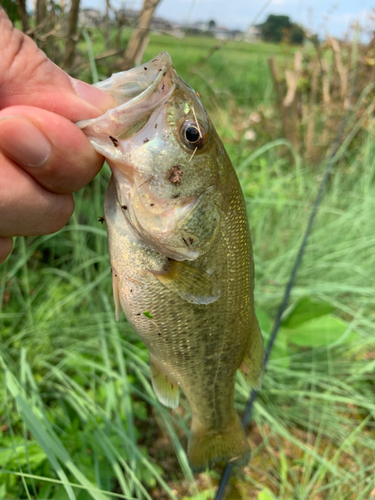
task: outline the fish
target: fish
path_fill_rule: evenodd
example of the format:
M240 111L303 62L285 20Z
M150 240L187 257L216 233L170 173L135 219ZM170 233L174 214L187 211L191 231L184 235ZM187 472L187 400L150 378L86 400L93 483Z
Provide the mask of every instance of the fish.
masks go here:
M179 77L167 52L161 52L151 61L125 72L116 73L96 86L114 97L119 104L96 119L85 120L78 123L96 150L105 157L113 173L104 199L104 217L107 227L114 299L117 321L121 307L128 321L148 348L153 389L161 403L171 408L178 408L180 388L191 405L191 428L187 451L191 468L197 472L205 470L222 461L242 466L248 462L250 455L249 444L234 406L235 371L241 367L250 387L260 389L263 370L263 342L254 309L254 266L246 206L237 175L222 142L196 92Z

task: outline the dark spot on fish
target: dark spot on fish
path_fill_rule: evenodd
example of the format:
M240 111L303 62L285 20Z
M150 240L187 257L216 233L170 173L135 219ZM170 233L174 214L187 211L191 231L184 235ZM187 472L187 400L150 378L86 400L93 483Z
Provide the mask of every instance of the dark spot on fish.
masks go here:
M212 219L215 221L216 221L216 218Z
M142 314L140 313L136 313L135 316L140 316Z
M121 208L125 210L127 210L127 205L121 205Z
M102 225L105 221L105 218L103 216L99 216L98 219L98 223L99 221Z
M201 94L197 91L196 93L199 99L200 97L201 99Z
M154 128L157 129L158 125L159 124L155 123Z
M145 143L149 142L149 139L147 138L145 138L143 142Z
M163 70L161 69L157 70L160 72Z
M180 165L174 165L172 169L168 178L169 181L176 185L179 185L181 181L183 174L183 172Z
M196 240L194 238L190 237L189 238L189 243L192 244L194 244L192 243Z
M147 70L147 67L144 67L144 70Z
M163 91L165 88L165 84L163 82L162 89Z
M158 60L156 58L152 60L152 62L156 62Z
M173 195L174 200L175 199L179 197L180 195L180 193L176 193L178 194Z
M130 289L130 293L134 292L132 291L134 290Z
M188 248L189 246L189 245L185 238L182 238L183 241Z
M118 140L112 136L109 136L109 137L111 140L114 146L114 147L118 147Z
M151 203L150 206L153 207L154 205L154 203Z
M161 336L161 333L158 333L158 336Z
M163 76L167 75L166 74L166 72L163 72Z

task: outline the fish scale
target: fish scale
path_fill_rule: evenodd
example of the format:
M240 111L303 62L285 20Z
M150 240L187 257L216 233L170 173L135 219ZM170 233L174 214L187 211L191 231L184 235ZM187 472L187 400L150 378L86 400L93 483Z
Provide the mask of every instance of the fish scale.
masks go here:
M156 394L163 403L173 408L177 407L180 388L189 401L192 413L191 432L188 447L188 456L193 470L202 470L219 460L229 460L238 465L246 464L250 452L248 443L233 405L236 370L243 366L251 387L259 387L262 373L263 345L254 310L252 252L245 203L235 171L209 118L194 91L178 77L167 53L162 53L147 64L150 83L143 95L123 97L126 106L123 112L121 104L98 119L102 125L99 133L92 119L80 124L96 149L105 155L113 173L104 204L113 277L115 303L121 306L128 320L150 351L151 376ZM105 84L105 90L118 96L118 82L128 82L129 88L135 88L131 80L137 69L110 78ZM120 135L115 151L113 141L108 139L112 125L115 132ZM176 177L170 174L177 165L180 175ZM166 90L168 94L165 100L157 96ZM193 130L191 145L186 130ZM166 79L158 77L162 66ZM147 109L148 98L153 106ZM143 110L147 115L147 122L142 114Z

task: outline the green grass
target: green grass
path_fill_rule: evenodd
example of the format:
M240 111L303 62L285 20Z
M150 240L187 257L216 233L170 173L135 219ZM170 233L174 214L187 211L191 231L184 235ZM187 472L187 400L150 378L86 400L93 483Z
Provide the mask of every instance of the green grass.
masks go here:
M2 267L0 277L0 499L92 499L213 498L219 471L193 478L185 456L190 411L184 399L179 411L169 411L158 403L150 385L147 352L124 318L115 323L105 228L98 221L110 172L107 167L90 185L76 195L76 212L69 224L57 235L17 240L13 254ZM229 498L299 500L371 499L375 488L374 393L375 259L374 246L375 224L375 149L372 122L355 151L343 149L337 159L293 292L254 411L254 423L247 429L253 450L251 464L232 478ZM146 61L160 50L169 50L179 73L200 91L213 116L237 169L245 193L253 239L256 270L256 308L266 339L284 291L318 187L325 165L310 167L286 152L285 140L274 140L254 151L235 131L236 110L230 109L233 103L249 112L261 103L272 118L272 88L268 88L267 55L276 49L267 45L227 45L202 66L196 66L213 40L208 39L204 48L198 39L176 40L155 34L145 56ZM249 391L240 375L237 382L236 408L243 411Z

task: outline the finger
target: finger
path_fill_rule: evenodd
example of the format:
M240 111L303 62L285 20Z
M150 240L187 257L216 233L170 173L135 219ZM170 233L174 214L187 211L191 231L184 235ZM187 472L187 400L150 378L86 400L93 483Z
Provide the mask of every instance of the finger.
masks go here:
M0 204L0 237L25 236L49 234L56 232L66 224L74 210L73 195L52 193L41 186L26 172L9 159L0 153L0 163L1 167L0 186L1 197Z
M102 112L116 105L114 98L87 84L71 78L62 70L50 61L31 39L13 27L6 15L4 10L0 7L0 45L1 49L0 68L0 108L21 104L39 107L61 115L74 122L79 120L97 117Z
M11 252L13 247L13 242L12 238L4 238L0 237L0 264L3 263Z
M96 152L83 132L66 118L38 108L23 106L16 106L0 111L0 150L9 158L19 165L41 185L52 192L59 193L71 193L80 189L90 182L99 171L103 163L103 157Z

